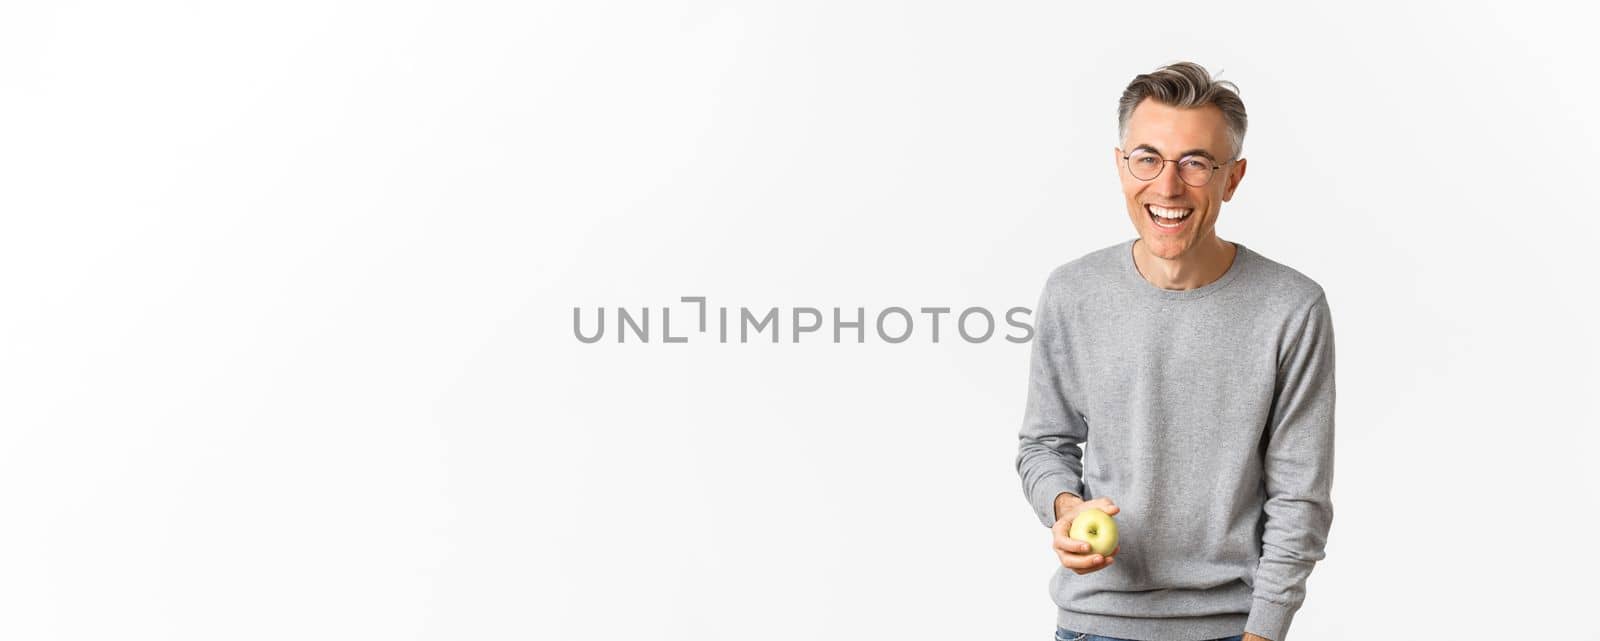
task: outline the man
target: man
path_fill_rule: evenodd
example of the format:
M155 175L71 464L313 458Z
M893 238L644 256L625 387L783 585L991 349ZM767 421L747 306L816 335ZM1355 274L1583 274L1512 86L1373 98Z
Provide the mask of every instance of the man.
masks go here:
M1026 409L1016 464L1026 496L1046 527L1061 565L1051 582L1059 639L1187 641L1216 639L1284 641L1315 562L1321 559L1333 515L1330 497L1334 449L1334 343L1328 305L1320 285L1298 272L1215 234L1221 203L1231 200L1247 169L1241 154L1247 115L1232 83L1214 81L1202 66L1179 62L1136 77L1124 91L1118 116L1122 145L1114 153L1128 212L1139 236L1066 263L1050 273L1039 302ZM1091 553L1086 542L1067 537L1074 518L1091 507L1114 516L1121 542L1109 555Z

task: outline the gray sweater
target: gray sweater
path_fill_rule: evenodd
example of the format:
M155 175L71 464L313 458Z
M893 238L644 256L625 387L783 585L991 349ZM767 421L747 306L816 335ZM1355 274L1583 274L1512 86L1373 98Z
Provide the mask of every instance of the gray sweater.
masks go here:
M1016 463L1026 497L1044 526L1054 525L1054 498L1065 491L1087 499L1107 497L1119 506L1120 553L1110 567L1083 576L1058 566L1050 586L1060 625L1074 631L1146 641L1193 641L1250 632L1275 641L1284 641L1315 562L1322 559L1333 514L1330 496L1334 458L1334 342L1329 308L1322 288L1308 277L1237 244L1236 259L1222 278L1202 287L1183 291L1164 290L1145 281L1134 266L1131 240L1088 254L1052 271L1037 307L1028 396Z

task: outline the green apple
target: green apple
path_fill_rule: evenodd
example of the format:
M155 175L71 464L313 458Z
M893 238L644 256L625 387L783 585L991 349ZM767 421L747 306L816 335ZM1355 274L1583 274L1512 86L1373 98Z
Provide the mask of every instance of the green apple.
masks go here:
M1090 545L1091 552L1103 555L1108 555L1117 548L1118 540L1117 527L1112 517L1099 509L1091 508L1080 512L1074 517L1068 534L1069 538L1086 542Z

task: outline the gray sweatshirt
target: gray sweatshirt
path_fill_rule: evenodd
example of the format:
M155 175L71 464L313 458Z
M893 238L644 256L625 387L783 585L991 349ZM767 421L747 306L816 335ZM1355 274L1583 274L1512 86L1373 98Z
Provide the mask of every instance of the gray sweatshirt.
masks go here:
M1275 641L1284 641L1315 562L1322 559L1333 514L1330 496L1334 458L1334 342L1329 308L1322 288L1308 277L1237 244L1235 261L1221 278L1203 287L1179 292L1147 283L1134 266L1131 240L1089 254L1055 269L1047 280L1037 308L1028 395L1016 465L1026 497L1044 526L1054 525L1054 498L1065 491L1087 499L1107 497L1121 508L1117 520L1121 548L1114 565L1083 576L1058 565L1050 586L1060 625L1073 631L1146 641L1193 641L1250 632Z

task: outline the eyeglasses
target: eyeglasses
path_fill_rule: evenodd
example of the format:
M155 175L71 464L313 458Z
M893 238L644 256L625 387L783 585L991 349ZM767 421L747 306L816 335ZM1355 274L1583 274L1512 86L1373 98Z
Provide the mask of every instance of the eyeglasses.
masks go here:
M1168 160L1149 150L1137 150L1123 157L1130 174L1140 181L1151 181L1160 175L1167 163L1177 163L1180 180L1193 187L1202 187L1209 183L1212 176L1222 167L1203 156L1186 156L1177 160Z

